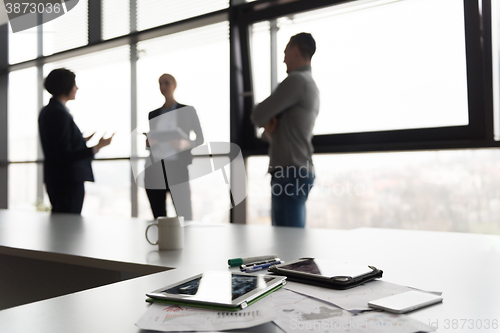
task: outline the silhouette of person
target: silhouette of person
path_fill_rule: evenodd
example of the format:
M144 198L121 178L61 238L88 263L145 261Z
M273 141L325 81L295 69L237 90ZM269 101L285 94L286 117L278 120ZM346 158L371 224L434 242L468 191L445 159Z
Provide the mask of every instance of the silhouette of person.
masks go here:
M44 154L44 180L52 208L52 213L66 213L81 214L85 192L84 181L94 181L91 162L97 152L102 148L110 144L113 136L106 139L102 136L96 146L87 147L86 143L94 134L84 138L82 134L65 105L68 100L74 100L78 89L75 80L75 74L69 70L62 68L51 71L44 81L45 88L52 96L48 104L41 110L38 120L41 143Z
M269 142L269 154L270 158L269 171L272 176L271 184L272 192L272 224L278 226L304 227L306 215L305 203L314 181L314 172L312 160L313 147L312 142L314 124L319 111L319 91L311 75L311 59L316 49L316 44L310 33L300 33L291 37L284 51L284 62L287 67L288 78L284 79L270 96L254 108L251 119L254 124L265 129L264 135Z
M150 127L150 132L146 133L147 139L146 143L150 151L150 160L146 163L145 176L145 187L154 218L167 215L166 206L167 191L171 193L172 199L177 215L183 214L185 220L192 220L192 209L188 167L192 162L193 157L189 150L205 142L198 117L194 108L177 102L173 96L177 85L175 78L169 74L162 74L159 79L160 92L165 98L165 103L158 109L151 111L148 116ZM175 195L173 195L169 183L176 186Z

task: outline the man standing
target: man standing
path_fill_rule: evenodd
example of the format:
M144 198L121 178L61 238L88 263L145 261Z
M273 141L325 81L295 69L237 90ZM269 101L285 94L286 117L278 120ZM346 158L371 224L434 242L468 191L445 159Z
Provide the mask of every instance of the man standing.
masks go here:
M314 171L312 161L313 148L312 143L312 132L319 109L319 92L311 74L311 59L316 49L315 41L310 33L300 33L291 37L284 51L284 62L287 67L288 78L284 79L270 96L254 108L251 119L254 124L265 129L264 135L270 143L269 152L270 159L269 172L272 176L271 184L272 196L272 224L276 226L283 226L304 227L306 214L305 203L314 181Z

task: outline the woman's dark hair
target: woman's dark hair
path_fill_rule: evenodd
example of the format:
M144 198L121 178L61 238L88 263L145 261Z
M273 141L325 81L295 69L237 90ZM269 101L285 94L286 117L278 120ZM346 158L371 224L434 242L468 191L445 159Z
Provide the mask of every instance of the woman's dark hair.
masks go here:
M60 68L51 71L45 79L44 84L45 89L52 95L55 97L64 96L69 94L75 85L75 79L76 75L72 72L64 68Z

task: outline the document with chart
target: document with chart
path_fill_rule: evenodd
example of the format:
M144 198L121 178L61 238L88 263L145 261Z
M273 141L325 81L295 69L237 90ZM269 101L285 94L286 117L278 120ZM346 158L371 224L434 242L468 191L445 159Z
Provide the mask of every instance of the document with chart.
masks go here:
M370 311L356 315L333 305L318 300L313 298L284 289L276 292L271 295L275 307L276 317L274 323L287 333L311 332L324 333L346 332L353 333L374 333L383 332L400 333L433 332L435 328L404 315L396 315L383 312L374 311Z
M369 310L368 302L377 299L409 291L415 290L415 289L408 287L395 284L380 280L375 281L371 281L355 288L344 290L337 290L303 284L292 282L288 282L285 288L292 291L316 298L335 305L349 311L360 311Z
M162 331L203 331L222 330L246 328L256 326L271 321L275 319L273 304L270 297L265 297L254 304L240 311L222 311L170 304L158 303L153 303L135 325L142 329Z

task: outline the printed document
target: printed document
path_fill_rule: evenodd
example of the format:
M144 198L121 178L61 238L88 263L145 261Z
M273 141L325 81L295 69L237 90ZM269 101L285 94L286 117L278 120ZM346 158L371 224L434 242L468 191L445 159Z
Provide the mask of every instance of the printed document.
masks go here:
M200 308L162 303L153 303L135 325L146 330L169 331L205 331L224 330L246 328L256 326L274 320L275 316L272 301L270 297L265 297L245 309L237 311L223 311Z
M413 319L405 315L398 315L375 311L371 311L355 315L335 306L316 299L283 289L277 291L270 295L274 303L276 315L275 324L288 333L313 332L323 333L338 332L361 333L378 333L382 332L401 333L428 332L434 331L435 328Z
M379 280L375 280L353 288L345 290L338 290L314 286L293 282L288 282L283 288L305 295L310 296L328 302L346 310L353 311L357 311L372 310L368 306L368 302L374 300L408 291L416 290L411 288Z

